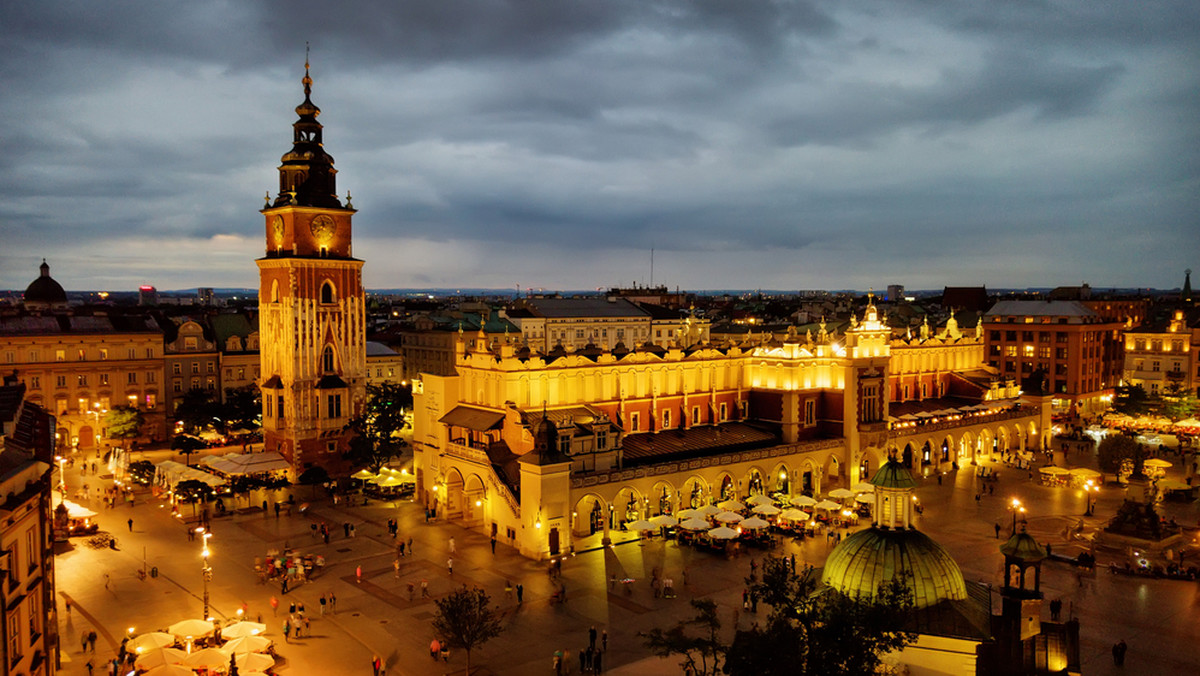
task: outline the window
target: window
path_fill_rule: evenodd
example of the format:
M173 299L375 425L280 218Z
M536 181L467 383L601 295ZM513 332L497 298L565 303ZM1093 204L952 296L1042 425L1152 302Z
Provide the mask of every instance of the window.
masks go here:
M11 364L15 362L15 353L11 351L7 351L5 354L5 362Z
M152 393L145 395L146 407L149 409L156 409L156 395Z
M87 375L81 375L83 374L77 376L77 385L80 387L88 387L88 382Z
M77 361L85 361L87 356L86 349L81 348L77 350Z
M27 611L28 617L28 625L30 641L34 641L41 633L41 619L39 605L39 597L35 594L31 594L27 597L28 601L28 607Z
M1006 341L1015 341L1017 335L1015 331L1006 331L1005 336Z
M197 349L197 338L193 336L187 336L184 340L184 349L189 351L193 351Z
M214 378L209 377L206 381L206 388L211 391L215 389L215 382Z
M1140 338L1135 340L1135 350L1141 351L1145 350L1145 340Z
M155 352L153 347L149 347L145 349L145 355L147 359L151 359L155 358Z
M1022 349L1023 355L1027 357L1031 357L1034 355L1035 347L1030 344L1025 344Z
M37 568L39 561L39 557L35 555L39 550L37 544L36 527L30 527L26 532L26 549L28 553L27 569L30 574Z
M180 363L174 363L172 366L172 371L173 375L181 375L182 371L182 367Z
M31 350L29 354L31 362L36 362L40 361L40 351L36 350Z
M325 373L333 373L335 365L334 354L333 350L331 346L326 346L323 351L322 356L322 371Z
M700 407L693 407L692 412L692 424L696 425L700 424Z
M1155 372L1159 372L1160 370L1160 363L1158 360L1154 360L1153 362L1152 360L1152 371Z
M631 414L630 421L630 432L636 432L640 431L640 414L635 412Z
M923 381L920 385L920 397L923 399L928 397L928 384Z
M671 424L671 411L669 409L662 411L662 429L666 429L670 428Z
M206 365L206 372L210 374L213 374L215 369L215 364L209 361Z
M595 431L596 447L597 450L604 450L607 446L607 430L599 429Z
M131 360L136 358L136 349L134 348L128 348L127 353L127 358Z
M727 405L725 402L721 402L719 409L720 419L723 422L728 420L728 416Z
M336 297L334 287L329 281L325 281L322 285L320 292L320 302L324 304L331 304L336 302Z
M56 386L61 388L62 387L66 387L66 375L57 375L56 378Z
M137 373L133 372L127 373L127 384L137 384Z
M55 361L61 362L65 361L65 350L60 349L55 351Z
M109 385L109 374L105 373L99 375L99 385L104 386Z
M108 350L105 348L100 348L99 352L99 356L100 360L108 360Z
M29 385L31 389L40 389L40 376L31 376L29 381Z
M191 365L191 373L194 375L199 374L199 363L197 362L192 362Z
M152 384L156 382L156 377L155 372L151 371L146 374L145 382L148 384Z
M341 405L341 394L332 394L327 396L327 407L326 412L328 418L339 418L342 416Z
M277 395L276 403L276 415L280 418L284 417L285 409L285 400L283 395Z
M1048 346L1038 347L1038 354L1039 358L1046 359L1050 358L1050 349Z
M1017 345L1006 345L1005 348L1005 356L1012 357L1017 356Z
M8 651L10 664L15 664L21 659L22 655L20 650L21 646L20 637L20 607L18 607L8 614L7 622L8 626Z
M558 437L558 452L565 455L570 455L572 438L568 435L563 435Z
M1067 352L1066 348L1055 348L1055 359L1067 359ZM1138 368L1140 369L1140 365Z
M811 426L815 425L815 400L810 399L805 401L805 426Z
M182 393L182 383L179 381L175 381L172 388L174 393Z

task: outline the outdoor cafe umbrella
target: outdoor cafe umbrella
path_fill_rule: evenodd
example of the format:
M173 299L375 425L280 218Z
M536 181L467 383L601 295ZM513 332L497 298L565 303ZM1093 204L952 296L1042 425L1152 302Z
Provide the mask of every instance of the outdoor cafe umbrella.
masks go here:
M793 507L785 510L780 514L780 518L790 521L806 521L810 518L809 514Z
M802 495L791 498L790 503L795 506L800 507L811 506L815 505L819 501L809 496Z
M694 531L710 529L710 525L706 520L698 518L692 518L680 523L679 526L684 529Z
M140 670L146 670L165 665L172 664L184 664L188 656L187 652L183 650L169 647L158 647L146 651L138 655L135 662L135 666Z
M176 639L170 634L162 632L149 632L138 636L130 640L126 645L127 651L139 654L147 653L154 649L170 646L174 644Z
M194 668L202 668L210 670L220 669L228 665L230 660L228 654L216 648L205 648L187 655L185 663L188 666Z
M234 639L229 641L219 648L227 654L253 652L266 652L271 645L272 641L264 636L258 635L253 636L246 636Z
M165 664L153 668L146 672L141 676L195 676L195 672L192 668L175 664Z
M708 533L709 537L716 539L733 539L739 537L739 532L726 526L722 526L709 530Z
M732 512L741 511L745 509L745 505L737 500L727 500L717 504L717 506L724 510Z
M1158 458L1152 458L1144 461L1143 465L1147 467L1166 469L1172 466L1172 462Z
M774 505L768 504L764 504L753 507L752 512L757 514L769 516L779 514L782 510Z
M1070 469L1071 474L1085 479L1096 478L1103 475L1100 471L1089 468L1080 467Z
M773 504L774 500L768 496L764 495L756 495L751 497L747 501L747 503L754 506L767 505Z
M1068 469L1056 466L1045 466L1040 469L1041 473L1052 475L1059 475L1071 473Z
M375 478L377 476L375 474L366 469L361 469L355 473L350 476L350 478L358 480L370 480Z
M823 500L815 505L815 509L826 510L834 510L841 509L842 506L838 503L828 500Z
M718 521L725 523L735 523L742 520L742 516L733 512L727 512L718 513L714 518Z
M653 530L657 527L652 523L644 519L640 519L631 523L626 526L627 530L636 531L646 531Z
M239 670L265 671L273 666L275 662L274 658L268 655L259 653L244 653L236 656L236 663Z
M380 487L393 487L402 485L406 482L398 476L392 475L388 475L384 476L382 475L370 481Z
M764 528L770 525L766 520L756 516L745 519L738 524L743 528L753 529Z
M709 517L719 513L723 510L722 509L714 505L709 504L697 509L695 515L703 517Z
M837 499L843 499L853 497L854 492L848 489L844 488L838 488L833 490L828 493L829 497Z
M197 638L206 636L212 633L215 629L214 624L205 620L195 619L191 619L178 622L168 627L168 632L177 637L190 638Z
M863 504L869 504L874 502L874 496L865 494L861 494L856 496L856 501Z
M851 490L856 493L874 492L875 488L874 484L867 483L859 483L852 486Z
M698 510L694 509L684 509L679 511L676 515L678 519L682 520L686 520L698 515Z
M227 639L232 639L247 636L255 636L266 631L266 625L259 623L247 621L241 621L229 625L221 630L221 637Z
M656 527L668 527L678 525L678 519L668 514L661 514L648 520Z
M1158 483L1159 487L1166 491L1189 491L1192 487L1185 482L1177 480L1166 480Z

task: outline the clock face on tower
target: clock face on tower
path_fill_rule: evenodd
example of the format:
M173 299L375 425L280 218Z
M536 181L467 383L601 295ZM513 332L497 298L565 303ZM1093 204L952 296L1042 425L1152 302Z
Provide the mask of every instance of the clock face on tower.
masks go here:
M284 221L282 217L277 215L273 220L272 231L274 242L276 246L282 246L284 235Z
M331 217L323 214L315 217L312 221L310 227L312 233L315 239L323 243L331 239L336 229L336 225Z

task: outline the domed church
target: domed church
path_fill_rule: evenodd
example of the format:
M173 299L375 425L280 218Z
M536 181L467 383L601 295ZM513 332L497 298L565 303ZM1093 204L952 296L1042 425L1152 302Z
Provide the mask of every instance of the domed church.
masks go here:
M1000 590L1003 608L999 616L992 613L992 587L982 583L965 581L957 563L943 547L914 527L912 518L915 481L907 468L892 457L869 482L875 486L874 521L871 527L848 536L830 554L821 575L823 584L851 596L873 598L880 585L904 573L915 604L906 630L917 634L917 640L898 653L887 656L884 662L913 674L996 675L1078 673L1078 621L1061 623L1041 621L1040 564L1045 552L1024 532L1002 545L1006 571L1004 585ZM1027 567L1033 570L1034 588L1025 588Z
M39 277L29 284L24 293L24 305L27 310L53 310L68 309L68 300L66 294L62 286L50 276L48 264L44 258L41 264Z

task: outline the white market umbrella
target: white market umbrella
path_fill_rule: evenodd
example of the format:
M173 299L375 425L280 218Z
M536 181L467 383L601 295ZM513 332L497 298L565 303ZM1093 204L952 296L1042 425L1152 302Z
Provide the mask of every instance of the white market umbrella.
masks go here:
M268 655L259 653L246 653L236 656L235 662L239 670L264 671L271 668L275 662L274 658Z
M775 515L781 513L781 509L771 504L763 504L757 506L752 509L752 512L756 514L768 516Z
M855 499L858 503L867 504L873 503L875 499L873 495L861 494L857 495Z
M708 532L709 537L716 539L733 539L738 537L739 533L734 529L724 526L710 529Z
M178 622L167 628L169 632L177 637L188 638L198 638L206 636L212 633L215 629L214 624L205 620L195 619L191 619Z
M677 518L681 520L686 520L698 515L697 514L698 510L694 509L683 509L676 513Z
M381 487L393 487L402 485L406 482L398 476L389 474L385 476L381 475L375 479L371 480L371 483Z
M874 492L875 488L874 484L867 483L859 483L852 486L851 490L856 493Z
M649 521L656 527L670 527L678 524L678 519L670 515L665 514L661 514L650 519Z
M230 659L229 654L216 648L205 648L187 655L185 663L188 666L194 668L202 668L211 670L224 668L229 665Z
M227 654L254 652L265 652L270 648L272 641L261 635L254 636L245 636L228 641L228 642L219 648Z
M175 664L165 664L153 668L143 674L143 676L195 676L195 672L193 668Z
M710 504L696 510L696 516L709 517L719 513L723 510L715 505Z
M375 478L377 476L375 474L366 469L361 469L355 473L350 476L350 478L358 480L370 480Z
M1172 462L1162 459L1154 458L1143 461L1144 466L1148 467L1165 469L1172 466Z
M799 507L812 506L817 504L817 500L809 496L802 495L791 497L790 503L795 506Z
M187 652L183 650L169 647L160 647L147 650L136 657L135 666L141 670L147 670L164 665L179 664L184 664L188 656Z
M1041 473L1052 475L1058 475L1069 474L1070 470L1061 467L1053 466L1045 466L1040 469Z
M770 524L764 519L757 517L750 517L740 522L739 525L743 528L752 529L756 529L768 527Z
M130 640L126 645L127 651L137 654L144 654L158 648L172 646L176 640L174 636L168 633L160 632L149 632L138 636Z
M679 524L681 528L692 531L707 530L710 528L710 524L706 520L697 518L691 518Z
M1085 479L1102 477L1102 472L1090 468L1078 467L1070 470L1071 474Z
M735 523L740 521L744 518L742 516L733 512L722 512L713 517L718 521L725 523Z
M814 507L821 510L835 510L843 508L840 504L829 500L824 500L817 503Z
M254 622L246 621L240 621L224 627L221 631L222 638L231 639L249 636L255 636L264 633L267 625Z
M633 531L646 531L653 530L657 527L652 523L644 519L640 519L631 523L626 526L627 529Z
M747 501L747 503L754 506L765 505L769 505L774 503L774 500L768 496L764 495L757 495L750 497Z
M732 512L741 511L746 508L744 504L736 500L727 500L719 503L717 506L724 510Z
M806 521L810 518L809 514L798 509L794 508L790 508L783 511L779 516L783 519L790 521Z
M828 493L829 497L836 499L844 499L853 497L854 492L845 488L837 488Z

